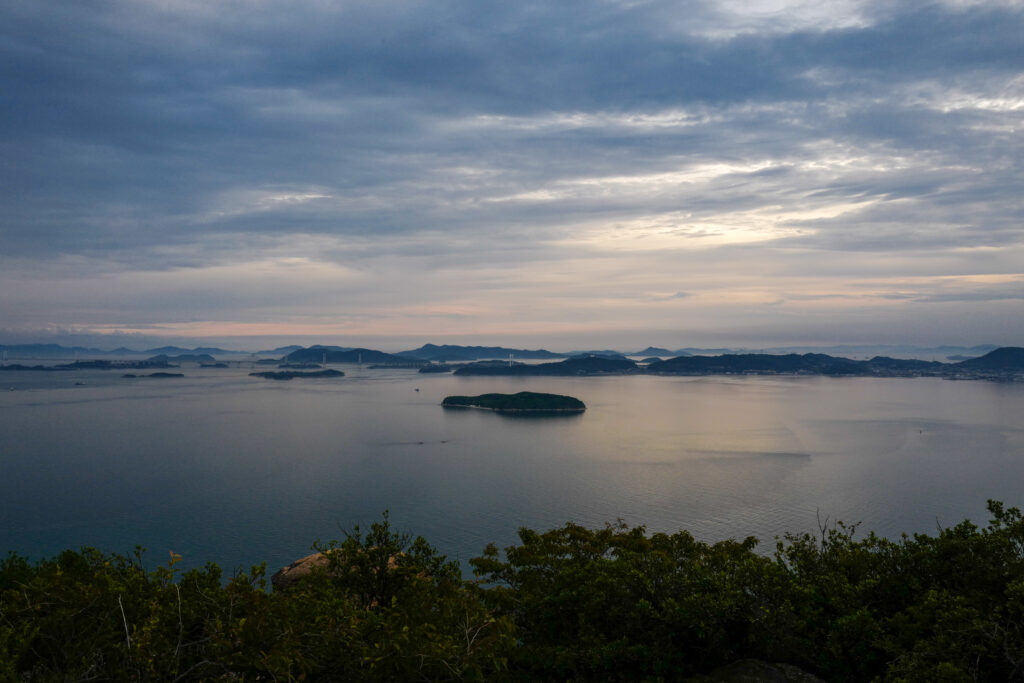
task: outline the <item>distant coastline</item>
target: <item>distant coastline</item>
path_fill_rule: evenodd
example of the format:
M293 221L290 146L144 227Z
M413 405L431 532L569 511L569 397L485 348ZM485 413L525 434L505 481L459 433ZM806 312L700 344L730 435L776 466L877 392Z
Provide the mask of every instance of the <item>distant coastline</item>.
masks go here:
M229 357L233 361L284 360L296 352L308 358L308 362L322 363L326 354L328 362L412 362L459 363L490 359L541 360L557 360L586 355L645 358L650 357L711 356L731 354L757 354L778 355L812 353L822 353L839 357L890 356L908 358L925 358L959 361L981 356L1005 345L987 344L968 346L919 346L884 344L856 345L757 347L685 347L673 349L653 346L625 351L584 349L555 352L544 349L528 349L494 346L437 345L428 343L416 349L387 353L373 349L318 344L306 348L295 344L264 350L244 350L202 346L191 348L168 346L139 350L122 347L111 350L80 346L66 346L50 343L0 344L0 359L9 361L34 359L63 360L139 357L167 356L181 362L197 356Z
M716 356L684 356L642 364L629 359L593 355L573 358L558 362L534 364L491 362L481 362L462 365L454 371L455 375L518 376L584 376L630 374L644 374L690 376L725 375L805 375L865 377L939 377L949 379L980 379L1002 381L1024 381L1024 347L1002 347L979 357L953 363L876 357L869 360L861 361L821 354L724 354Z
M278 359L253 357L244 361L253 364L279 364L283 368L324 368L310 373L283 372L250 374L273 379L338 376L328 373L325 366L332 363L367 364L369 369L418 369L425 373L488 376L594 376L644 374L688 376L726 375L800 375L868 377L935 377L957 380L1024 381L1024 347L996 347L981 355L951 362L878 356L860 360L820 353L724 353L716 355L685 354L669 358L647 357L639 362L615 351L597 351L544 362L526 363L516 359L517 350L500 347L433 347L427 349L434 358L419 358L408 352L390 354L371 349L314 346L292 350ZM51 365L8 363L6 357L0 365L1 371L46 371L100 369L165 369L181 367L171 362L195 363L210 368L215 358L208 354L191 353L172 356L161 354L144 360L110 359L77 360L73 362ZM467 360L450 363L437 357L450 354L469 359L475 355L508 351L508 358ZM536 361L559 356L543 350L524 351L520 357ZM651 347L643 351L664 351Z

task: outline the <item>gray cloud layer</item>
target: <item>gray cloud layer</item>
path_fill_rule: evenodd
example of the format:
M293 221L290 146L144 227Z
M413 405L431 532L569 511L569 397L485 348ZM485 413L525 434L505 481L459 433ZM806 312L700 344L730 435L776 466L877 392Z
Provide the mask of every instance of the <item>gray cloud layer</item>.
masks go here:
M72 324L92 328L167 326L166 331L213 335L219 323L274 326L275 331L506 335L589 334L628 327L674 337L662 343L686 343L690 331L775 335L789 327L810 338L840 328L847 337L891 334L893 320L906 320L908 338L969 306L981 341L1021 342L1023 269L1024 10L1013 3L836 3L826 15L799 4L674 2L300 2L14 2L0 8L0 197L4 210L0 225L0 313L12 329Z

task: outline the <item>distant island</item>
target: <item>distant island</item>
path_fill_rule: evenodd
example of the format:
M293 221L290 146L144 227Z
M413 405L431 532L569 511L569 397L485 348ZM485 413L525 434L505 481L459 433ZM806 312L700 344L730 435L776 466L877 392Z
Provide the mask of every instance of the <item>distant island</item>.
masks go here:
M695 376L714 375L800 375L886 377L939 377L949 379L984 379L1002 381L1024 381L1024 347L1002 347L979 357L955 363L892 358L877 356L869 360L855 360L816 353L775 355L771 354L725 354L713 356L683 356L662 360L650 358L639 364L630 359L595 355L573 357L560 362L529 364L498 361L482 361L463 365L454 370L455 375L518 376L586 376L640 374Z
M438 364L431 363L421 366L417 372L427 374L434 373L445 373L452 372L453 367L443 363Z
M22 371L45 372L71 371L76 368L38 365L29 366L18 364L5 364L0 366L0 370L16 372Z
M450 396L445 398L442 403L443 408L475 408L489 410L500 413L559 414L579 414L586 410L585 404L575 397L545 393L525 392L513 394L490 393L477 396Z
M992 344L968 346L923 346L883 344L867 345L800 346L760 348L711 348L688 347L674 349L653 345L640 350L577 350L554 352L543 349L526 349L497 346L473 346L427 343L416 349L388 353L383 355L404 358L406 362L448 361L461 362L490 359L554 360L583 355L599 355L642 358L647 357L667 358L694 355L756 354L781 355L796 353L824 353L844 357L861 356L940 357L948 361L958 361L978 357L1000 347ZM50 343L0 344L0 359L76 359L80 356L87 357L176 355L245 356L251 361L258 357L273 356L277 361L296 351L308 351L312 362L321 362L323 352L344 354L355 350L353 360L329 360L329 362L358 362L359 352L384 353L379 351L330 345L314 345L308 349L294 344L256 351L207 347L184 348L177 346L165 346L143 350L120 347L110 350L80 346L66 346ZM378 362L364 357L362 362Z
M288 363L375 363L379 364L392 363L405 363L410 362L408 358L386 353L378 350L363 348L346 349L339 347L312 346L308 348L295 350L285 356L283 360Z
M941 377L949 379L986 379L1011 381L1024 379L1024 347L1003 347L994 350L980 357L954 363L891 358L880 356L861 361L815 353L775 355L765 354L725 354L718 356L698 356L680 357L649 363L645 371L651 374L676 375L753 374L792 374L838 376L912 377Z
M161 355L202 355L211 356L216 355L235 354L240 352L235 351L231 351L216 347L198 347L191 349L184 348L176 346L164 346L147 350L143 353Z
M633 374L640 371L639 367L633 360L594 355L573 357L559 362L533 364L509 363L498 361L485 361L463 365L454 371L454 375L545 376L584 376L618 374Z
M421 369L425 373L452 373L456 375L517 376L593 376L643 374L694 376L711 375L800 375L890 377L935 377L958 380L1024 381L1024 348L986 345L971 347L935 347L928 351L942 353L952 362L899 358L880 355L861 360L818 352L797 353L795 347L788 352L776 348L771 352L736 352L725 349L682 349L670 352L675 356L664 359L668 348L650 347L630 356L644 357L640 363L614 350L559 354L542 349L531 350L494 347L427 344L415 350L389 354L375 349L316 345L306 348L280 347L274 351L289 351L282 357L245 359L253 365L277 365L284 369L320 368L322 363L361 363L370 369ZM196 363L204 367L221 367L208 352L222 349L200 347L191 350L165 346L151 351L186 351L175 356L164 353L144 359L90 359L52 365L9 364L8 354L48 357L94 350L53 345L0 346L0 370L21 371L167 369L181 362ZM276 373L275 380L329 375ZM859 352L871 347L829 347L829 350ZM559 361L524 363L523 359L544 360L563 357ZM905 347L891 347L893 352L900 352Z
M447 345L437 345L428 343L417 349L398 352L397 355L411 359L429 361L470 361L484 359L506 358L510 356L522 359L546 359L565 358L568 354L551 352L543 349L532 350L501 347Z
M325 378L344 377L344 372L333 369L326 369L312 372L290 371L273 371L255 372L249 373L249 376L260 377L273 380L284 381L290 380L296 378Z
M157 372L146 375L138 375L130 373L123 374L122 378L128 379L143 378L181 378L185 376L183 373Z
M168 368L176 368L177 366L170 363L166 360L145 360L139 361L111 360L85 360L62 364L54 366L61 369L80 370L89 369L110 370L133 369Z

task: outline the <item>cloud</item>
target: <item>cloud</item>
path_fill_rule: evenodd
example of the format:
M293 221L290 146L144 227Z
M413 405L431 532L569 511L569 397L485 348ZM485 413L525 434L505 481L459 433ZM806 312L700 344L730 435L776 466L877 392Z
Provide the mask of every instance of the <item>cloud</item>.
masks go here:
M894 276L1017 273L1022 234L1024 90L1021 47L1024 11L1013 2L833 2L825 12L806 2L529 2L487 6L462 0L369 3L161 2L62 3L40 0L0 7L0 85L9 104L0 110L0 240L0 312L14 322L67 325L163 324L187 319L292 320L280 291L293 291L301 302L316 285L339 292L320 301L321 316L340 316L356 300L364 316L409 321L409 330L434 330L396 300L432 310L470 311L482 325L496 314L466 292L486 292L542 331L567 312L556 300L563 294L595 325L662 325L659 315L617 303L680 290L694 294L677 302L712 326L728 315L770 327L741 302L785 301L799 316L794 277L810 298L839 300L883 271ZM133 292L138 305L108 306L121 290ZM943 294L921 290L906 302L925 303ZM195 281L219 295L196 298ZM75 290L75 307L60 302L67 289ZM318 308L294 318L313 321Z

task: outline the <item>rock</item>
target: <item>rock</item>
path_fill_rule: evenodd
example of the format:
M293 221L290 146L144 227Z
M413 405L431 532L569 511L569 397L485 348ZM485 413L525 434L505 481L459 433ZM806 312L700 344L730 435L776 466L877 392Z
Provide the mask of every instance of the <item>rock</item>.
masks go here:
M271 577L271 583L275 591L284 591L319 568L326 569L330 563L330 558L327 553L318 552L302 558L275 572ZM388 570L394 570L399 566L394 556L388 558ZM326 552L331 553L340 553L341 549L337 548Z
M324 553L318 552L299 559L271 575L271 582L274 590L283 591L298 581L307 576L317 567L323 568L329 564L329 557Z

